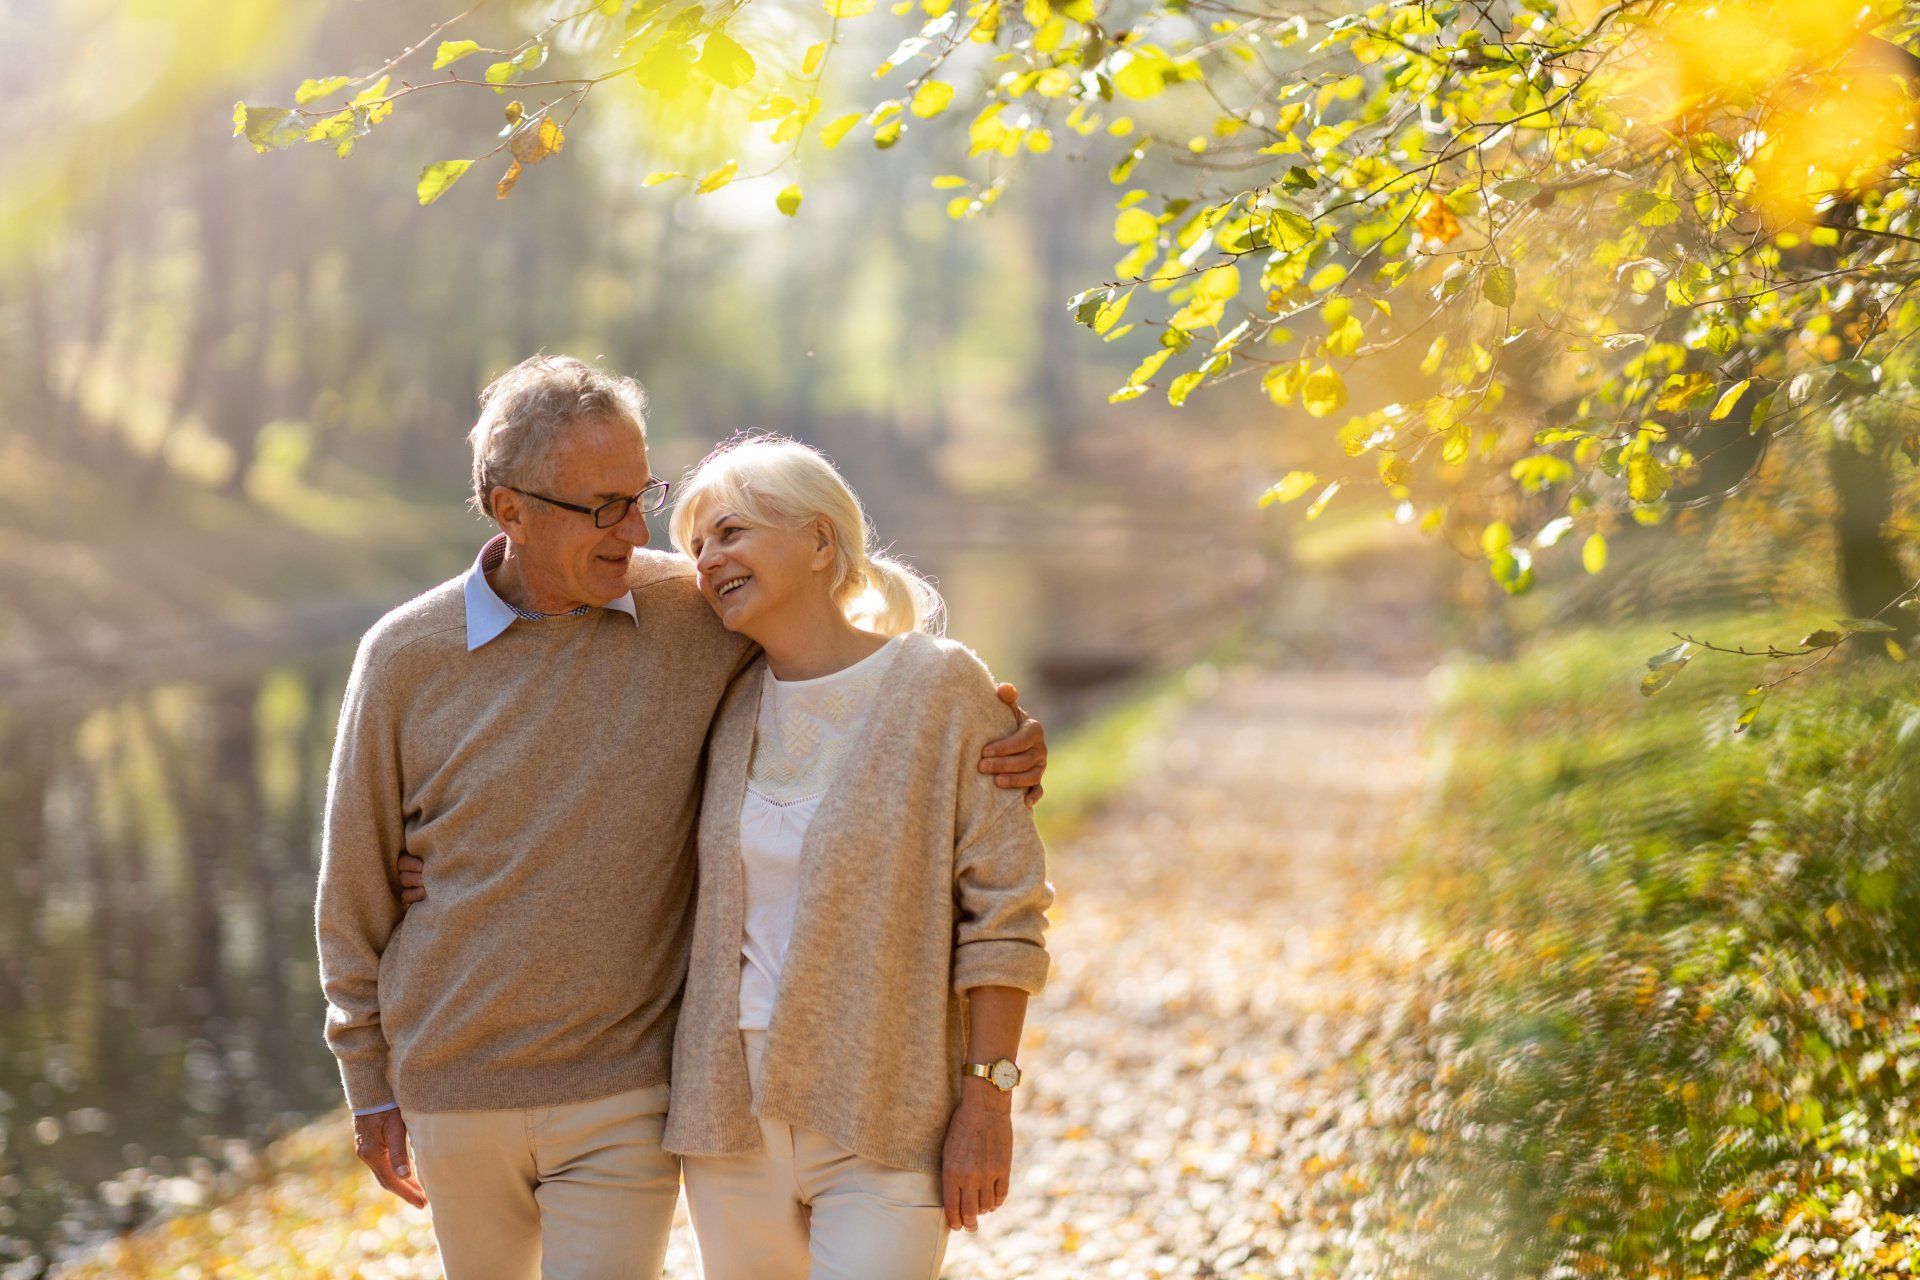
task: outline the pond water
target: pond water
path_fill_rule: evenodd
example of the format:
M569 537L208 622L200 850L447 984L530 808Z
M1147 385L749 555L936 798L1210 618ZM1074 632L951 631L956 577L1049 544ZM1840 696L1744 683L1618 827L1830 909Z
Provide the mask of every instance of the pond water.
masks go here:
M309 652L235 658L224 672L163 680L84 698L19 696L0 708L0 1278L41 1276L52 1258L170 1207L215 1198L244 1175L258 1144L340 1103L337 1076L324 1044L311 915L325 773L352 643L344 637ZM1251 575L1201 584L1164 562L1117 561L1108 553L1059 558L1009 574L1004 553L953 548L929 560L949 598L953 630L1026 691L1026 701L1056 734L1139 670L1193 654L1233 616L1220 593L1248 590Z

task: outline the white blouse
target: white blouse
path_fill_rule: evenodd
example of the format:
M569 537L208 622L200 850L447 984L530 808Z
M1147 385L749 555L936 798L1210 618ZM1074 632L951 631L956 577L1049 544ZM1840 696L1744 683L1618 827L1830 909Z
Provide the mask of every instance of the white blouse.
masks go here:
M835 673L809 680L783 681L765 673L740 820L740 842L745 891L739 1025L742 1030L765 1030L769 1025L784 959L791 937L799 888L801 843L814 815L855 743L902 638L896 636L870 656Z

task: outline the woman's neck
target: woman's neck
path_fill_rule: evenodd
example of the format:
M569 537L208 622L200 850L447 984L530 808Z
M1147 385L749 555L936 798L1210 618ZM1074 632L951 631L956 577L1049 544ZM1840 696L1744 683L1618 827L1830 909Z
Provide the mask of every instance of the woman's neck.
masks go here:
M813 679L839 672L876 652L887 642L887 638L855 627L837 607L828 602L826 608L795 610L793 615L768 620L773 625L754 629L764 634L749 634L765 650L771 671L777 679L791 681Z

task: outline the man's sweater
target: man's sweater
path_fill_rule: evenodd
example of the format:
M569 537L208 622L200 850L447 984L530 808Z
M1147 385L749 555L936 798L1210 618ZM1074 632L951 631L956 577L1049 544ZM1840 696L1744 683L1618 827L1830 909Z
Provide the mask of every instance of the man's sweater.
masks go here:
M321 975L328 1002L327 1034L352 1106L426 1111L520 1109L587 1100L666 1081L691 929L694 830L705 737L727 686L749 657L749 645L719 626L682 559L641 551L633 567L635 620L608 610L513 624L495 638L469 651L461 578L435 588L388 614L363 639L348 684L330 776L316 917ZM405 851L424 860L430 895L402 916L394 860Z

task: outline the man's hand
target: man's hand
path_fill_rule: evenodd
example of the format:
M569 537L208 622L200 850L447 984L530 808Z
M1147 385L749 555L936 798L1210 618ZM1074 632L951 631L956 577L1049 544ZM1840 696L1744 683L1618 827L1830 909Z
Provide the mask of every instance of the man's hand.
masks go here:
M411 854L402 853L397 859L398 876L402 889L400 897L403 906L409 906L424 900L427 895L424 883L424 862Z
M382 1187L417 1208L426 1208L427 1199L419 1181L413 1175L408 1147L406 1124L398 1108L354 1117L355 1151L358 1158L370 1168Z
M1030 808L1038 804L1045 791L1041 784L1046 765L1047 753L1043 726L1018 706L1018 690L1011 684L1000 684L997 689L997 696L1011 708L1020 719L1020 725L1012 735L988 744L983 750L979 768L981 772L996 775L996 783L1003 788L1026 788L1026 803Z

